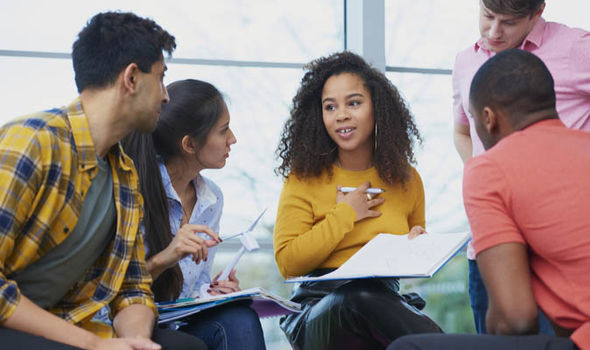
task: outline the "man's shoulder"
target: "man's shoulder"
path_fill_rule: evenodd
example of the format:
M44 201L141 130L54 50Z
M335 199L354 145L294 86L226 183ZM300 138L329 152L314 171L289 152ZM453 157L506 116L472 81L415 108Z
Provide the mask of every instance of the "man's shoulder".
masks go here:
M560 39L567 38L577 39L578 38L585 35L588 35L590 32L581 28L575 27L571 27L567 25L562 23L546 21L545 26L545 32L555 36Z
M65 108L55 108L22 116L10 121L1 127L0 128L0 135L4 135L13 132L32 134L44 133L55 134L62 134L65 132L69 132L69 124L67 120L67 112Z
M572 54L571 50L582 50L585 54L590 46L590 32L580 28L570 27L564 24L555 22L545 22L541 41L539 47L539 51L534 53L545 60L550 60L554 57L561 57L558 52L560 52L570 59Z

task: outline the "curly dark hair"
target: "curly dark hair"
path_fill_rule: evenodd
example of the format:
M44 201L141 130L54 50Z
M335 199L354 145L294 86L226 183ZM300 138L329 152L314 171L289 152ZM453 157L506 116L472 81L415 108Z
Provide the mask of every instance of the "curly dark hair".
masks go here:
M276 153L282 162L275 170L276 174L286 177L291 173L301 178L311 178L320 176L325 169L332 175L332 166L338 158L337 145L329 136L323 123L321 99L323 86L329 77L343 73L357 74L364 82L366 89L370 92L376 128L376 149L373 155L373 162L381 179L388 184L405 183L410 177L410 164L415 163L413 145L415 141L422 142L421 137L413 118L397 89L381 72L371 66L361 57L351 52L344 51L317 59L305 66L306 73L303 77L290 111L290 117L285 123Z

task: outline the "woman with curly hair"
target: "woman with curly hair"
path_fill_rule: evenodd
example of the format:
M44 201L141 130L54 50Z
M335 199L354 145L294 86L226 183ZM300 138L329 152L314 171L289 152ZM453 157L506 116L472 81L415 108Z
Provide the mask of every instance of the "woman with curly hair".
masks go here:
M414 162L413 143L422 139L407 107L397 90L382 73L371 67L357 54L342 52L310 62L294 100L290 119L286 122L277 152L282 162L276 171L286 179L281 195L274 234L275 259L283 277L304 275L318 276L336 269L377 234L384 232L415 235L423 233L425 224L424 191L420 176L412 166ZM399 293L399 281L395 278L370 279L304 282L293 291L292 300L304 304L304 312L281 318L281 326L293 346L300 349L383 349L399 336L410 333L441 332L440 328ZM377 187L386 191L376 196L364 192L370 187ZM348 194L340 191L341 186L357 188Z

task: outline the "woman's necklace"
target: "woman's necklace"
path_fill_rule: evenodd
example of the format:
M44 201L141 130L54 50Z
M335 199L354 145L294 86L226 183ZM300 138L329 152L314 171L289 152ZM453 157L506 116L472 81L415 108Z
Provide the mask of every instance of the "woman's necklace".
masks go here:
M191 212L187 212L184 207L185 206L181 206L183 216L182 214L182 217L181 224L188 224L190 221L192 210Z
M192 213L197 202L197 198L193 191L193 196L192 196L184 201L181 201L182 216L182 220L181 223L184 224L188 224L190 221Z

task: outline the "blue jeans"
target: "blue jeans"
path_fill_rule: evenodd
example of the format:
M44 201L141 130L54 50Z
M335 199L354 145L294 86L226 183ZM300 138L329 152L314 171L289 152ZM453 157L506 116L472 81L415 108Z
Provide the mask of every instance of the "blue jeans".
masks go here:
M487 292L477 265L476 261L468 259L469 275L468 287L471 306L474 318L475 326L477 333L482 334L487 333L485 319L488 306L488 297ZM554 332L546 316L539 310L539 334L544 334L553 335Z
M468 287L471 307L474 319L475 327L478 334L486 334L486 325L485 321L488 304L488 299L487 292L475 260L468 259L469 272Z
M265 349L264 337L259 318L256 312L248 306L249 301L244 302L235 302L200 312L185 320L187 324L180 327L179 330L190 334L203 340L207 345L209 349L216 350L250 349L252 350Z

